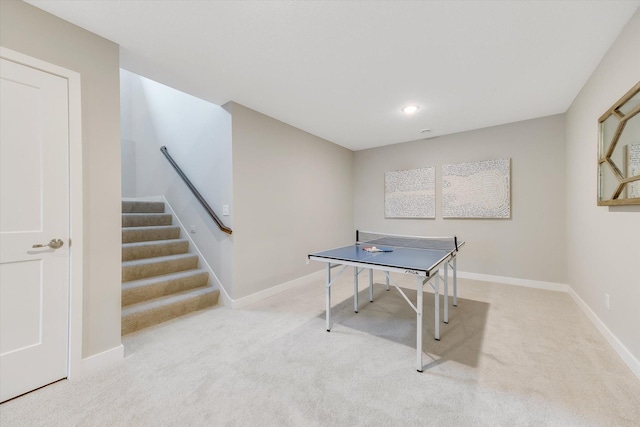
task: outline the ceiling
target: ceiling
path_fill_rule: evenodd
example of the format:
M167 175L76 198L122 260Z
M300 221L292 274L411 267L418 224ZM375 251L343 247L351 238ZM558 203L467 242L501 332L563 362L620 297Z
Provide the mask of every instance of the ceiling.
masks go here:
M28 0L31 4L119 44L121 67L221 106L231 100L352 150L411 141L565 112L612 43L639 6L640 1L212 1L166 0L162 1ZM402 113L401 108L410 103L421 107L412 117Z

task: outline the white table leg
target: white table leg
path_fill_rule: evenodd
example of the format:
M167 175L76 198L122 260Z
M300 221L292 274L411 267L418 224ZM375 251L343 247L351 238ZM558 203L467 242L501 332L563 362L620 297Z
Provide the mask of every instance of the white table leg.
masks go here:
M454 257L453 260L453 306L457 308L457 257Z
M327 263L326 266L326 329L328 333L330 330L330 318L331 296L331 270L330 263Z
M358 314L358 267L354 267L354 312Z
M444 298L444 320L443 320L445 324L448 324L449 319L448 316L448 261L445 261L444 266L444 292L443 290L444 295L443 300Z
M389 291L390 289L389 277L390 276L386 275L386 290Z
M435 329L434 338L439 341L440 337L439 310L439 288L440 284L439 271L436 273L434 290L435 318Z
M416 349L416 354L417 372L423 372L422 353L422 328L423 298L423 282L421 277L417 277L417 297L416 312L417 316L416 320L417 324Z

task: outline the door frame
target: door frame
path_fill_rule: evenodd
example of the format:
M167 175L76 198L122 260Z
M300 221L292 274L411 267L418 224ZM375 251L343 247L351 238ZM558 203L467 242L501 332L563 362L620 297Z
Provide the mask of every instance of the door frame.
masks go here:
M82 144L81 97L81 77L79 73L41 60L4 47L0 46L0 57L10 61L56 75L67 80L68 84L69 153L69 227L70 235L69 248L70 252L69 261L69 314L68 323L69 335L68 346L67 379L77 379L81 374L82 362L83 290L83 249L84 245L83 230L83 173Z

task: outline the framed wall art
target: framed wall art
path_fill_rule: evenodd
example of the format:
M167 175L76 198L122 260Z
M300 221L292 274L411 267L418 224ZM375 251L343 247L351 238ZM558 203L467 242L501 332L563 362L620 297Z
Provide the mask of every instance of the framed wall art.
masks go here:
M442 218L511 218L510 167L510 158L500 159L469 163L463 163L443 165L442 188Z
M601 206L630 205L640 205L640 86L640 81L599 118L598 185L597 203Z
M385 218L435 218L435 167L431 166L423 168L407 170L385 172Z

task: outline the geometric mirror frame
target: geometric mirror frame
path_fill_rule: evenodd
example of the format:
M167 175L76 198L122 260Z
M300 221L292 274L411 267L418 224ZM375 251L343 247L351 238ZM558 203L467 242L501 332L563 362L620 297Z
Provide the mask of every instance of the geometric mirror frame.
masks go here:
M640 205L640 82L639 82L599 118L598 183L598 206L624 205Z

